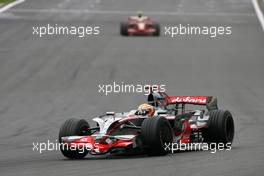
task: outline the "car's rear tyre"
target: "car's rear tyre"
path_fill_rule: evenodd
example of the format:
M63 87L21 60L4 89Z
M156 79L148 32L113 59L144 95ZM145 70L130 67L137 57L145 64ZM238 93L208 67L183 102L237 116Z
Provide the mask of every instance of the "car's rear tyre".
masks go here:
M120 24L120 34L123 36L128 36L128 27L127 23L123 22Z
M154 118L149 118L144 120L142 124L142 136L144 145L146 145L146 150L147 154L153 156L164 155L168 153L166 149L166 144L168 145L172 143L173 141L173 135L171 126L169 122L166 118L162 117L152 117Z
M90 127L87 121L83 119L77 119L73 118L65 121L63 125L61 126L59 134L59 140L60 144L62 142L61 137L70 136L78 136L89 135L89 129ZM63 155L68 158L73 159L80 159L85 157L88 153L88 151L84 150L71 150L65 146L61 146L60 149Z
M211 110L213 111L209 111L209 115L208 128L204 129L203 133L204 141L208 143L214 143L218 144L221 143L225 144L225 147L227 147L226 144L228 143L232 144L232 143L234 136L235 131L234 127L234 123L233 118L230 112L229 111L219 110Z
M156 23L155 25L154 23L154 27L156 31L153 33L153 36L160 36L160 25Z

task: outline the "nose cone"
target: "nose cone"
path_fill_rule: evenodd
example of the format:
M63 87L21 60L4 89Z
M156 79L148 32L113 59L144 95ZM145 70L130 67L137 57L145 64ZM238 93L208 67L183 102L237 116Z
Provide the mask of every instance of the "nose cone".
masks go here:
M141 31L145 30L145 23L139 23L138 25L138 29Z

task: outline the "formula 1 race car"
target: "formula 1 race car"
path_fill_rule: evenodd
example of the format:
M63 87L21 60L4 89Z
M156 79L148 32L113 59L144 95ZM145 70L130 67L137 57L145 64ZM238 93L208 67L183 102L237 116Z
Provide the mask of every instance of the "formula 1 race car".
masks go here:
M122 22L120 26L120 34L123 36L137 35L140 36L159 36L160 34L160 27L158 23L156 23L150 18L146 16L139 15L137 16L131 16L129 17L127 22Z
M80 159L86 156L88 153L93 155L111 153L129 152L139 150L144 152L149 155L166 155L168 151L165 146L171 143L221 143L226 147L232 144L234 133L234 123L233 118L230 112L226 110L219 110L217 104L216 98L208 96L169 96L164 92L151 92L148 96L148 106L154 107L156 111L150 116L146 115L144 111L134 110L127 112L119 113L109 112L93 119L97 125L91 128L86 120L73 118L68 120L61 126L59 134L59 142L62 144L61 151L65 157L73 159ZM185 105L199 105L205 107L198 110L194 110L186 109Z

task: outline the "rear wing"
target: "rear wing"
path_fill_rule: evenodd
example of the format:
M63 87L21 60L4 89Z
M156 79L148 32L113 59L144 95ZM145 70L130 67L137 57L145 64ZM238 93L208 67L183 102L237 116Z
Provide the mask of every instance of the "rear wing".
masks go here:
M161 106L165 106L171 104L175 104L184 106L187 104L195 105L199 105L206 106L207 109L209 110L213 110L218 109L217 98L212 96L170 96L166 94L163 85L150 85L145 87L146 88L144 89L149 91L149 94L147 99L148 103L156 107Z
M206 106L208 110L211 110L218 109L217 100L217 98L212 96L168 96L166 97L167 103L168 104L183 104L202 105Z

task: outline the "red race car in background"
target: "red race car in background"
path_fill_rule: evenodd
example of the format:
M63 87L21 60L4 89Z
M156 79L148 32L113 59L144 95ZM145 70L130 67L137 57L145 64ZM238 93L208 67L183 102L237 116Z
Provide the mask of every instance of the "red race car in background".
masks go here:
M226 110L222 110L218 109L216 98L208 96L169 96L163 92L151 92L148 97L148 104L143 104L155 108L154 113L150 116L144 113L148 111L142 111L138 109L120 113L109 112L100 116L93 118L96 123L96 127L91 127L86 120L73 118L66 121L61 127L59 134L59 141L61 145L60 149L63 155L68 158L75 159L80 159L84 157L88 154L94 155L110 153L141 151L150 155L164 155L168 152L166 148L167 144L178 143L222 143L226 147L230 147L232 143L234 135L234 123L233 118L230 112ZM205 107L200 109L186 109L185 105L199 105Z
M160 34L160 25L152 20L152 19L146 16L144 16L140 13L136 16L131 16L129 17L127 22L122 22L120 26L120 34L123 36L130 36L134 35L139 36L159 36Z

